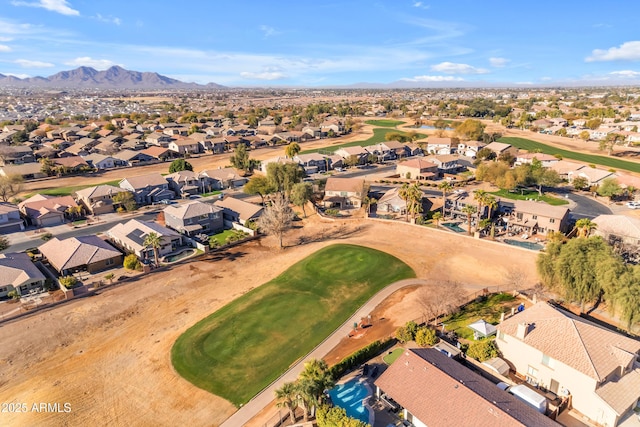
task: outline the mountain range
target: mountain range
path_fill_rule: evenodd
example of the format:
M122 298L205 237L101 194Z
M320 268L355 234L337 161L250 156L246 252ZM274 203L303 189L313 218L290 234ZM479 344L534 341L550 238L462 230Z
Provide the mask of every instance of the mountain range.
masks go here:
M59 72L46 78L38 76L23 79L13 76L0 74L0 87L24 87L57 88L82 88L86 89L97 88L122 89L193 89L204 88L217 89L225 87L214 83L209 83L205 85L194 83L187 83L152 72L145 72L131 71L115 65L102 72L90 67L83 66L72 70Z

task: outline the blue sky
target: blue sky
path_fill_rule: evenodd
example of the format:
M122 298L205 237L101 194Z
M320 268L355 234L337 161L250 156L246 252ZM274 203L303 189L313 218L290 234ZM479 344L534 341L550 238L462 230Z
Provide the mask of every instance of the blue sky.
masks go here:
M489 84L558 85L640 83L640 34L637 30L640 2L620 0L604 2L571 2L557 1L518 2L463 0L454 2L402 0L376 1L263 1L194 1L182 2L158 0L153 2L110 0L0 0L0 73L20 76L46 76L83 65L103 70L114 64L135 71L153 71L185 81L214 82L231 86L330 86L362 82L387 83L402 80L418 84L477 85Z

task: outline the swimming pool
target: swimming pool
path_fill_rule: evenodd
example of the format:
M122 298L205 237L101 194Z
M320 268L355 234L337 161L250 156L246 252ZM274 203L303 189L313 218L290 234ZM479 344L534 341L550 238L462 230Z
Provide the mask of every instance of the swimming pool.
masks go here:
M458 225L460 223L442 223L441 225L444 227L456 232L461 233L467 231Z
M524 241L520 241L508 239L505 239L504 242L510 245L518 246L524 248L532 250L540 250L544 248L543 246L537 243L530 242Z
M171 255L166 257L164 261L164 262L169 263L175 262L190 256L196 253L196 249L190 248L192 249L187 249L176 254Z
M334 405L345 409L348 416L358 419L366 423L371 423L374 421L370 419L370 411L362 401L370 395L368 387L357 379L352 379L329 390L329 394Z

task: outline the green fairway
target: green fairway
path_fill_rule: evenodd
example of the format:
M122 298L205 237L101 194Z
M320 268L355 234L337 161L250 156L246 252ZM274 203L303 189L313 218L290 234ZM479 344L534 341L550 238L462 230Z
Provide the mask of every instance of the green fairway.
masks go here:
M568 201L560 198L554 197L544 194L541 197L537 191L529 190L513 190L517 192L510 192L507 190L502 189L497 191L489 193L501 197L516 200L534 200L546 202L550 205L556 206L568 204Z
M416 276L413 270L400 260L388 254L365 247L339 244L326 247L297 263L276 278L244 295L197 323L178 338L172 349L172 363L178 373L197 386L229 400L237 406L245 403L273 381L328 336L372 296L387 285L399 280Z
M118 186L121 180L119 179L117 180L109 181L98 184L81 185L75 186L57 187L39 190L37 193L31 193L25 196L25 199L31 197L36 194L40 194L54 196L67 196L72 194L77 191L82 189L99 185L107 185Z
M365 124L374 125L372 126L389 127L395 127L404 124L404 123L405 122L401 121L386 119L380 119L378 120L369 120L365 121Z
M341 148L355 146L366 146L376 144L382 142L386 142L385 137L387 133L392 133L408 134L407 132L403 132L396 130L385 128L373 128L374 135L366 140L361 141L357 141L315 149L301 151L301 154L304 154L318 152L334 152ZM419 139L426 137L426 135L422 134L417 134Z
M619 170L623 170L640 173L640 163L637 163L601 155L594 155L575 152L550 146L539 142L517 137L504 137L499 139L499 142L510 144L518 148L527 150L532 152L537 151L547 154L554 155L559 155L566 159L571 159L590 164L605 166Z

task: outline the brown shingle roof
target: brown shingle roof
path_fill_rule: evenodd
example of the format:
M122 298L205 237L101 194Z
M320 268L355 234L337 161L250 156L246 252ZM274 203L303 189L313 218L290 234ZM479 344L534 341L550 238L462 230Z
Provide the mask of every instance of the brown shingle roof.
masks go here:
M326 182L325 191L332 191L347 192L362 193L364 189L364 179L360 178L345 178L329 177Z
M44 257L59 271L79 267L119 256L122 254L108 243L96 236L79 236L61 240L55 237L43 244L39 248Z

